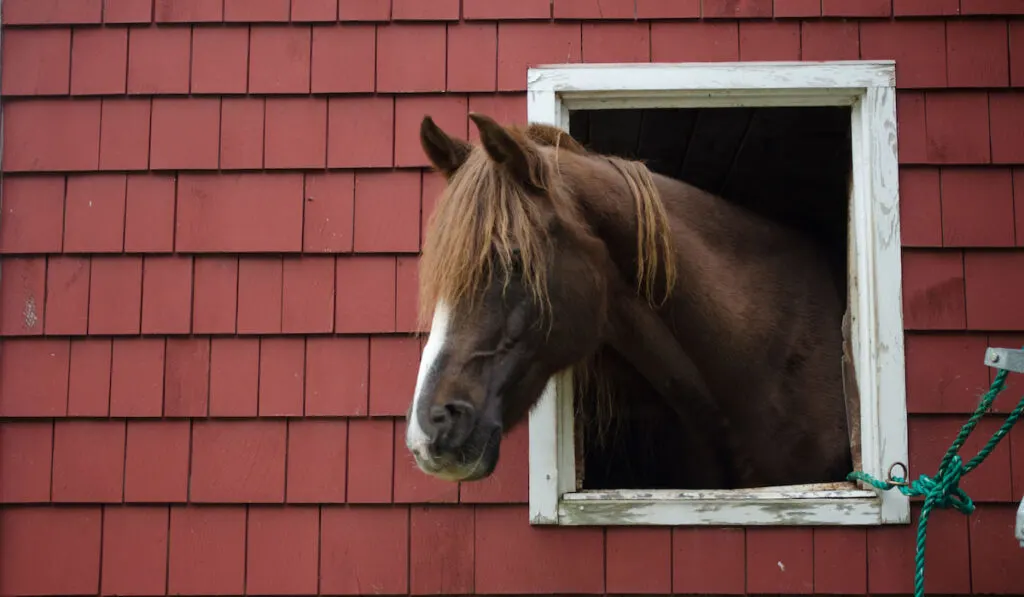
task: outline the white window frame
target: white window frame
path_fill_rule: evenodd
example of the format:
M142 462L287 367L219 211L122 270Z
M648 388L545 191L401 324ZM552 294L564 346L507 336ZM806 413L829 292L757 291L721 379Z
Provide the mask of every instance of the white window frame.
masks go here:
M859 393L861 470L883 480L890 473L904 476L908 455L899 204L894 60L880 61L698 63L666 64L571 64L538 66L527 71L528 121L569 129L569 111L588 109L819 106L851 106L853 184L850 195L848 288L851 320L851 342ZM911 502L897 490L881 492L864 485L779 487L748 490L714 491L641 490L576 491L572 373L569 369L551 380L529 418L530 520L533 525L855 525L909 524Z

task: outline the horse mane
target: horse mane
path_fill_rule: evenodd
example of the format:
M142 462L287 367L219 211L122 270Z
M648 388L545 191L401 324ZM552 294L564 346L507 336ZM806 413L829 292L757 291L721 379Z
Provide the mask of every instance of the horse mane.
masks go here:
M517 253L524 286L544 309L549 309L545 259L552 249L551 240L545 233L543 204L490 158L481 146L475 145L463 164L450 178L430 219L420 262L420 324L430 321L435 304L442 300L454 307L468 303L471 309L482 288L500 271L507 285ZM590 152L563 130L550 125L533 124L506 128L524 149L536 193L543 193L562 224L589 235L579 205L573 201L560 168L559 152L606 160L625 180L636 205L637 231L637 292L654 304L655 281L660 270L665 276L664 300L668 298L675 281L675 265L667 214L650 172L643 163ZM540 151L541 146L555 151Z

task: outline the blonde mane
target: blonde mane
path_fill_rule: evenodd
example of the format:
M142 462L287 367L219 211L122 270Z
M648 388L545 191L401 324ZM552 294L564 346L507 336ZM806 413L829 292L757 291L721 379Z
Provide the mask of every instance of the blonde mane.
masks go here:
M497 166L480 145L475 146L465 161L449 180L429 221L419 269L421 325L429 322L436 304L442 300L454 309L475 307L482 291L495 275L501 273L507 285L517 252L524 286L546 313L551 309L547 290L546 261L554 247L544 231L545 203L554 209L556 215L566 226L584 228L585 224L578 205L572 200L559 167L559 150L607 160L626 181L635 202L637 223L637 292L650 302L655 304L655 280L660 270L665 275L664 302L674 285L676 274L667 214L649 171L643 163L590 153L560 128L543 125L531 125L527 127L510 127L509 132L525 149L532 180L548 201L540 203L502 168ZM539 151L537 146L552 147L554 152Z

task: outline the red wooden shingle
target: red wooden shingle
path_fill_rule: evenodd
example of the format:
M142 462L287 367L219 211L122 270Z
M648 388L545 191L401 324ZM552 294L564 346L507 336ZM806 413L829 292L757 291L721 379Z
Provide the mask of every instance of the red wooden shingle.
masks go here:
M966 327L965 289L963 256L962 252L949 250L937 251L923 250L904 250L902 261L903 280L902 285L904 325L906 329L962 329Z
M3 352L0 356L0 417L51 417L62 416L66 413L70 348L68 340L41 339L5 340L0 346Z
M697 18L701 16L701 0L636 0L636 11L638 19L670 19Z
M164 415L168 417L206 417L208 410L208 394L210 374L210 339L206 337L170 337L166 339L164 406Z
M196 22L221 21L223 17L223 0L154 0L154 21L159 22Z
M249 93L260 94L293 93L308 93L310 89L311 28L307 26L289 27L274 25L253 25L250 34L249 65Z
M46 334L84 334L88 327L88 309L89 303L91 260L84 257L50 256L48 260L47 273L47 292L44 328Z
M889 17L892 13L891 0L822 0L822 15L828 17Z
M303 337L266 337L261 339L260 348L260 365L258 411L260 417L277 416L302 416L304 390L303 386L305 342Z
M986 247L1013 246L1015 238L1013 216L1014 212L1012 178L1010 169L972 168L944 168L941 172L943 237L943 244L950 247L963 246Z
M367 414L368 394L369 348L367 339L359 337L309 337L306 344L305 401L305 413L306 417L329 416L363 416Z
M103 170L144 170L148 168L149 161L151 106L150 98L140 99L104 98L102 102L101 117L101 135L99 161L99 168Z
M769 22L739 22L739 52L740 60L747 61L788 61L799 60L801 52L801 40L800 25L795 23L775 21Z
M267 100L264 133L265 152L264 159L264 168L271 169L323 168L326 164L327 110L327 99L298 97L296 98L271 98Z
M435 0L431 2L423 2L419 0L392 0L391 15L392 20L399 21L408 20L419 21L458 21L460 16L460 0Z
M338 17L338 0L292 0L291 5L291 20L295 22L318 21L336 21Z
M337 263L336 280L337 285L335 327L336 333L382 333L395 331L395 296L396 264L394 256L352 256L338 258Z
M738 25L734 22L714 22L710 23L677 22L673 23L653 23L651 31L651 42L652 62L708 62L735 61L739 59Z
M46 257L8 257L2 260L3 275L0 279L0 335L8 336L19 335L41 335L44 327L45 307Z
M527 503L529 499L529 427L525 423L507 431L502 440L499 460L495 470L487 479L460 485L460 501L464 503Z
M245 93L247 88L249 47L249 28L237 26L215 27L201 27L193 28L191 63L191 91L198 94L221 93Z
M155 503L184 502L188 499L190 432L190 421L132 421L127 423L127 435L125 469L125 501Z
M963 15L1017 15L1024 14L1024 5L1019 4L1016 0L961 0L961 10Z
M1024 125L1021 121L1020 115L1024 109L1024 91L1014 91L1006 93L994 93L990 94L991 126L991 143L992 161L996 163L1007 163L1020 164L1024 163Z
M1013 172L1013 179L1016 228L1016 243L1018 247L1024 246L1024 168L1015 168Z
M529 525L529 512L525 506L497 506L476 509L475 554L475 591L484 595L501 592L516 593L603 593L605 588L603 529L595 527L537 529Z
M129 48L127 78L127 93L148 94L181 94L189 92L189 69L192 33L189 26L166 26L162 27L141 27L131 28L129 32Z
M175 187L175 177L144 174L128 175L127 186L124 245L126 252L160 252L164 253L173 251Z
M66 28L55 28L51 29L8 29L3 39L2 78L0 89L5 96L30 95L58 95L67 94L69 90L69 75L71 56L71 30Z
M389 253L400 252L413 253L419 251L420 215L420 172L406 170L390 172L357 172L355 179L355 214L354 251L366 253Z
M855 22L831 20L827 21L806 21L801 23L801 56L803 60L857 60L860 55L860 47L859 24Z
M457 503L459 499L459 483L441 479L428 475L418 468L405 442L407 427L404 417L395 421L394 454L394 503Z
M208 594L237 595L242 593L245 580L246 524L247 511L244 507L187 507L171 507L170 522L167 591L172 594Z
M725 2L704 0L702 4L702 18L721 18L725 19L744 18L770 18L772 14L772 0L732 0Z
M126 177L122 174L91 174L87 175L69 177L67 187L64 239L63 245L65 252L120 253L123 249L126 188Z
M635 0L553 0L553 18L558 19L576 20L591 19L620 19L633 20L635 15Z
M59 595L96 594L99 590L102 512L100 508L82 507L78 508L0 508L0 526L5 530L0 535L0 568L6 572L0 576L0 595ZM39 0L28 0L35 3Z
M649 62L651 54L650 36L651 26L647 23L584 23L582 29L582 61L590 63L618 63Z
M176 231L176 250L186 252L262 252L299 251L302 245L303 179L300 173L248 173L233 175L182 174L178 178L178 189Z
M0 210L0 253L43 253L58 252L62 251L65 196L65 178L61 176L4 177L2 184L3 203Z
M111 369L110 412L111 417L161 417L163 410L165 338L118 338L113 340Z
M347 499L348 503L390 503L392 499L392 477L389 473L393 463L393 421L389 419L350 419L348 432Z
M0 423L0 503L6 504L24 502L48 502L50 498L50 490L53 426L51 422L26 422Z
M926 93L925 111L927 148L926 153L928 161L934 163L959 163L963 164L986 163L990 161L989 106L987 94L980 92L930 92Z
M220 154L220 164L222 169L260 169L264 165L265 98L260 97L231 98L226 97L222 101L221 113Z
M125 256L98 256L92 258L89 293L89 334L136 334L140 332L143 265L141 257Z
M86 337L71 340L68 403L68 415L74 417L105 417L109 414L112 361L112 343L111 339Z
M866 530L862 528L819 527L814 529L814 593L819 594L864 594L867 589L867 552Z
M898 158L901 165L911 163L924 163L929 161L927 156L930 151L925 121L925 97L923 92L911 92L903 90L897 93L896 101L898 130Z
M774 18L787 18L816 17L821 15L821 0L774 0L773 11Z
M196 97L182 98L168 98L158 97L153 99L152 109L150 163L151 169L217 169L219 151L220 99Z
M255 417L258 410L259 367L259 338L227 338L212 338L211 343L210 403L209 411L210 417Z
M969 525L971 588L975 594L998 594L1017 595L1024 594L1024 579L1019 572L1024 564L1024 552L1014 537L1015 516L1016 504L1012 505L983 505L969 518Z
M359 168L390 167L394 160L395 102L393 98L381 96L351 97L330 97L329 104L327 155L327 165L331 168Z
M4 107L3 148L3 171L23 171L95 170L98 164L100 127L100 109L101 103L99 99L69 101L62 99L35 99L31 101L6 101ZM75 139L70 144L67 139Z
M1012 485L1013 495L1020 495L1024 494L1024 427L1015 425L1004 441L1009 441L1011 450L1012 478ZM1015 390L1010 396L1020 396L1019 381ZM1014 344L1019 349L1023 343L1019 342Z
M972 21L951 21L946 24L946 32L948 79L949 85L955 87L997 87L1009 85L1009 75L1007 25L1006 21Z
M900 221L903 246L932 247L941 246L943 241L943 224L939 169L901 167L899 171Z
M908 423L910 458L909 466L913 477L923 474L934 475L942 459L964 424L964 415L946 415L934 417L911 417ZM977 502L999 502L1012 500L1010 472L1010 448L1004 438L979 467L963 477L960 486ZM1004 422L1003 416L987 416L980 421L959 452L965 463L973 458ZM975 394L974 405L976 409L978 401L987 387Z
M419 256L403 256L397 258L396 287L396 332L409 333L425 331L418 323L418 270Z
M976 407L978 397L987 390L989 383L987 368L977 356L983 354L986 346L986 336L982 334L907 334L905 340L907 391L907 408L909 413L972 413Z
M105 594L157 595L163 593L166 587L169 519L168 507L153 506L149 507L112 507L105 510L103 520L101 591Z
M1024 86L1024 22L1017 20L1009 22L1009 43L1010 77L1011 85L1017 87Z
M298 258L285 257L283 263L282 320L282 333L320 333L333 331L335 308L335 261L334 257L316 256L306 256Z
M370 339L370 374L369 415L374 416L403 416L409 407L416 381L420 352L418 339L406 337L375 337Z
M1018 308L1019 302L1017 298L1024 289L1024 252L1006 252L968 251L965 256L966 299L967 305L967 324L970 329L1000 331L1015 331L1024 330L1024 311Z
M121 94L126 92L127 63L128 59L128 28L79 28L74 30L71 52L71 66L70 91L72 95L111 94Z
M199 256L194 261L193 321L192 326L194 333L206 334L213 333L235 333L237 296L238 262L237 257Z
M449 25L447 32L447 91L465 92L480 91L495 91L497 82L497 25L493 23L464 22Z
M516 2L508 2L504 0L463 0L463 17L467 20L503 20L526 19L548 19L551 15L551 5L550 0L520 0Z
M410 593L415 595L430 594L469 594L473 592L474 568L474 511L467 508L424 506L411 508L410 525Z
M185 334L190 332L193 266L191 256L145 256L143 268L142 326L142 334Z
M316 507L290 506L285 508L253 508L249 511L246 559L246 593L251 594L317 594L319 554L319 512Z
M748 528L746 534L746 566L747 590L752 593L801 594L814 593L814 539L812 529L800 528Z
M125 446L125 421L77 421L58 421L54 424L52 497L54 502L121 502L123 493Z
M899 88L943 87L947 84L946 69L946 48L945 25L942 21L864 21L860 25L861 58L896 60L896 83Z
M321 594L357 595L369 592L380 594L405 594L409 592L408 574L409 556L409 513L407 509L395 507L323 507L321 515L321 543L320 548Z
M531 66L552 63L579 63L582 59L582 28L580 23L531 23L510 22L498 24L498 66L497 70L499 91L518 91L526 88L527 69Z
M338 0L339 4L338 11L338 18L342 21L387 21L391 19L391 0Z
M288 444L286 501L290 503L345 503L347 463L347 420L337 419L333 420L294 420L289 422Z
M286 422L282 420L220 421L196 421L193 425L191 468L190 501L219 503L266 502L281 503L284 497L286 437Z
M914 584L915 540L920 511L919 503L912 506L910 525L889 525L868 529L867 555L868 579L868 592L872 594L895 593L912 593ZM970 558L968 554L967 531L967 518L954 510L936 509L930 515L928 529L928 545L946 545L944 550L928 549L925 579L925 592L932 594L970 594ZM933 474L935 470L929 469L925 474Z
M309 253L343 253L352 251L354 216L354 174L350 172L331 172L327 173L308 173L305 177L305 200L303 244L303 251Z
M377 74L376 87L378 92L393 93L424 92L441 91L445 90L446 56L446 30L443 24L411 24L403 23L377 27ZM416 60L409 60L411 55L416 55Z
M102 0L52 0L48 1L30 0L9 0L4 4L3 24L30 25L100 23L102 7Z
M746 583L745 531L741 528L693 528L673 528L673 593L684 593L744 594Z
M264 21L279 22L287 22L290 17L290 0L224 0L224 20L228 22L232 21L253 22Z
M376 28L372 24L346 24L323 26L317 25L312 28L312 75L311 90L315 93L340 93L373 92L375 87L376 41Z
M672 590L672 530L664 528L638 528L619 527L608 529L606 537L606 590L610 593L639 594L669 594Z
M959 4L959 0L893 0L893 14L898 17L903 16L949 15L958 15L960 9Z
M281 332L283 264L282 257L260 257L244 257L239 261L238 284L238 318L237 329L239 334L275 334Z
M108 24L113 23L147 23L151 21L153 16L152 14L153 4L152 0L104 0L103 9L103 21Z

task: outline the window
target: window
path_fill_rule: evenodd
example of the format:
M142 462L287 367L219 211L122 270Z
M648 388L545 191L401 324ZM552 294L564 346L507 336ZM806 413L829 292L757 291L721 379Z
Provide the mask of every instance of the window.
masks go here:
M848 406L855 467L877 477L902 474L908 454L904 368L894 66L893 61L852 61L848 62L595 65L562 65L531 68L528 74L528 120L550 124L572 132L578 138L601 129L606 147L624 147L637 138L641 109L673 127L687 120L689 111L714 109L714 119L743 132L752 111L813 109L799 114L799 121L820 121L844 153L847 168L839 196L843 208L839 231L845 232L845 247L836 247L846 273L850 352L855 370ZM845 525L904 524L910 521L909 499L897 491L881 492L851 483L729 490L681 490L662 487L614 487L613 474L596 483L587 468L586 434L581 432L571 370L550 387L530 415L530 515L532 525ZM664 151L655 157L677 160ZM616 146L616 136L628 140Z

